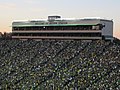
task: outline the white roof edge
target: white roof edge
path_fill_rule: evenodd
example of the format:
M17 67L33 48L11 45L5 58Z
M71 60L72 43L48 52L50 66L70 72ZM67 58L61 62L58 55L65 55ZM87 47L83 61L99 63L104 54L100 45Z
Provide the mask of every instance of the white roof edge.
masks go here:
M60 18L55 20L110 20L108 19L97 17L86 17L84 18ZM30 22L34 21L32 22L37 21L35 22L40 21L47 22L49 20L47 19L32 19L30 20L14 20L11 22L19 22L17 23L22 22L26 23L25 22L27 23ZM111 19L110 21L112 21Z

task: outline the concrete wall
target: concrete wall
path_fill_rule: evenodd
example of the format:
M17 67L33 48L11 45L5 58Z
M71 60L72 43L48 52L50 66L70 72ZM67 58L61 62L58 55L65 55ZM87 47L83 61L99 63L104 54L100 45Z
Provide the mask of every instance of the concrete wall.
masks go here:
M102 29L102 35L103 35L108 38L114 37L113 36L113 21L103 20L101 20L100 23L106 26Z

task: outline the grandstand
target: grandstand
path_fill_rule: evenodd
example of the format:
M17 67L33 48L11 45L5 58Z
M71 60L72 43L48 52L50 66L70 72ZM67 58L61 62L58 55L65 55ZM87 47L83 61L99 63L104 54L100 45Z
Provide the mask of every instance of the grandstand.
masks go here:
M12 24L12 34L4 34L0 41L0 90L120 90L120 40L113 38L113 21L109 20L99 19L62 19L61 16L48 16L48 20L41 20L19 21L14 21ZM113 39L113 42L109 41Z
M46 20L38 20L20 21L14 21L12 24L12 38L17 39L83 39L81 40L85 39L89 40L89 39L96 40L100 39L113 40L113 21L111 20L100 19L94 18L88 19L64 19L60 17L62 16L48 16L48 19Z
M38 40L40 41L32 40L25 40L12 39L10 40L0 40L0 90L120 90L120 44L117 43L117 40L113 42L102 40L94 40L87 42L83 40Z

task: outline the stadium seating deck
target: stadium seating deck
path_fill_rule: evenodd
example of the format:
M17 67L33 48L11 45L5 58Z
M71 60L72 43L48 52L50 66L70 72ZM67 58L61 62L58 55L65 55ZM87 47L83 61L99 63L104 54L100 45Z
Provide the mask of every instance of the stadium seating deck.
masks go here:
M87 42L80 40L39 40L41 41L29 40L25 41L19 40L0 40L0 89L13 90L21 89L24 90L29 90L27 89L36 90L120 90L120 45L114 42L107 41L101 40L95 40L88 42Z

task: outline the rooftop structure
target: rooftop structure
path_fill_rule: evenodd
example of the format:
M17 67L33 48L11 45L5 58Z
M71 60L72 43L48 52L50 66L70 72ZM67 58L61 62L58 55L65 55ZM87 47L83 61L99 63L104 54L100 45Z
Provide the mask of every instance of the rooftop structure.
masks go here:
M104 39L108 39L112 40L113 38L113 22L112 20L98 19L92 18L88 19L64 19L60 17L62 16L48 16L48 19L46 20L39 20L21 21L14 21L12 24L12 38L23 39Z

